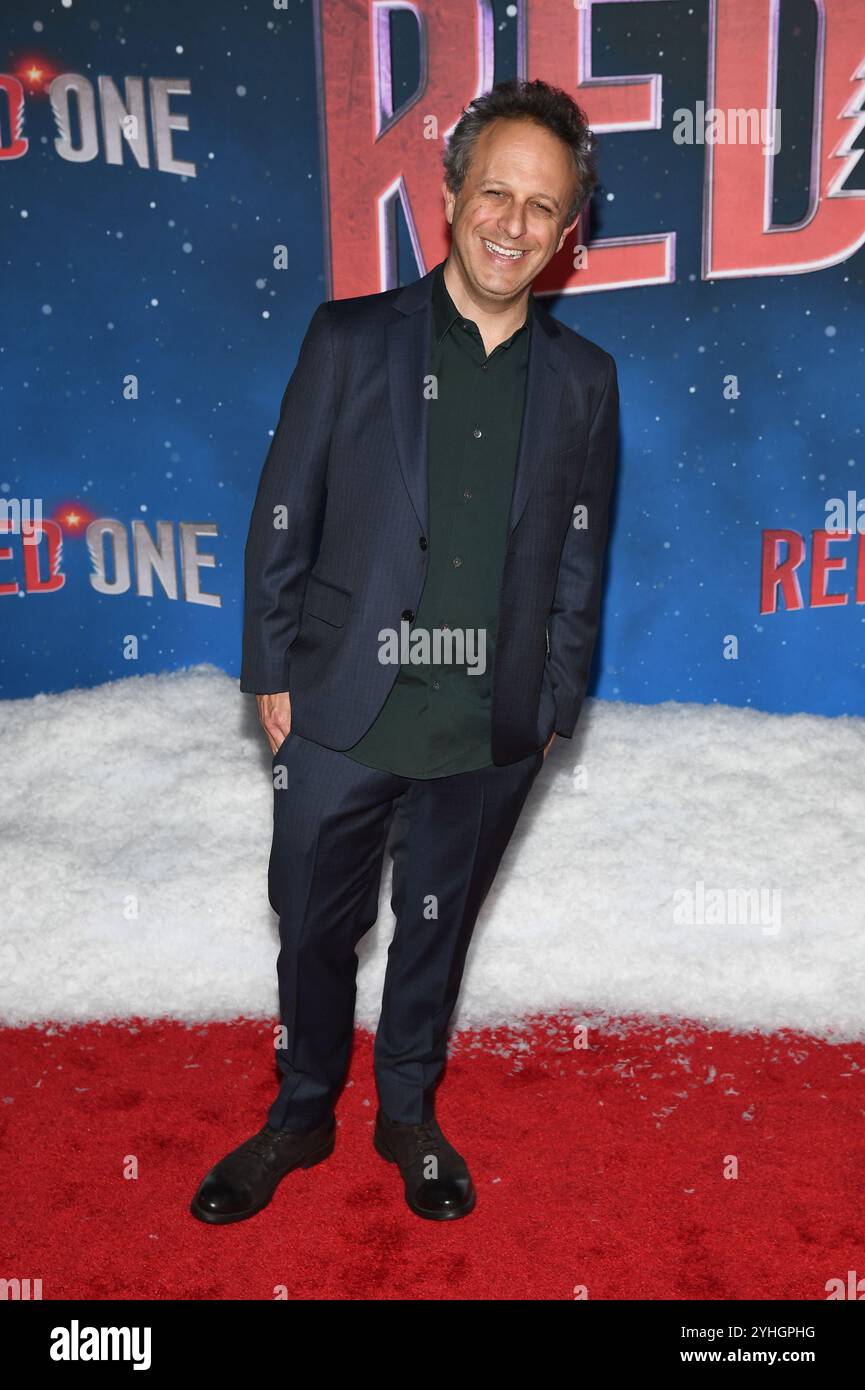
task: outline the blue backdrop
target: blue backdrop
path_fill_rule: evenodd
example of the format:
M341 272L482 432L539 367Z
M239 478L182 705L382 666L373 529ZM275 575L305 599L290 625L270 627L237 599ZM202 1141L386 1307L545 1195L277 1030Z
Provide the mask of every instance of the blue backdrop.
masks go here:
M286 7L131 0L124 4L5 5L5 72L22 86L25 152L9 155L16 141L14 87L0 95L3 267L1 502L36 500L55 529L29 557L23 535L0 535L0 689L7 699L208 661L239 672L243 546L254 492L284 389L310 316L327 290L313 0L288 0ZM622 405L622 451L594 692L629 701L691 700L830 714L865 712L863 653L865 583L856 603L853 541L832 548L848 560L825 584L846 603L810 606L805 561L803 609L760 614L761 536L774 528L810 535L825 524L827 499L865 491L862 450L863 251L813 273L707 280L700 275L706 147L674 143L671 113L705 98L709 3L597 4L593 14L595 74L663 73L662 129L603 134L592 234L610 238L676 230L675 281L550 299L550 309L617 357ZM783 7L779 77L785 141L776 164L774 218L791 224L801 217L813 111L814 9L804 1ZM146 132L150 167L106 161L98 77L110 77L122 95L127 77L173 79L171 158L194 165L194 176L157 167L154 127ZM61 74L80 74L94 93L98 152L84 161L62 157L47 84ZM392 26L395 104L416 82L417 44L403 15ZM516 71L518 8L493 4L497 80ZM160 539L165 559L152 593L138 592L149 540ZM423 272L402 222L399 267L403 283ZM111 542L87 540L87 524L112 519ZM865 164L845 179L853 197L865 189ZM73 145L88 131L76 107L69 136ZM286 269L274 269L273 247L288 246ZM737 660L724 659L724 642L737 638ZM729 373L738 381L735 400L722 390ZM104 561L107 594L93 586Z

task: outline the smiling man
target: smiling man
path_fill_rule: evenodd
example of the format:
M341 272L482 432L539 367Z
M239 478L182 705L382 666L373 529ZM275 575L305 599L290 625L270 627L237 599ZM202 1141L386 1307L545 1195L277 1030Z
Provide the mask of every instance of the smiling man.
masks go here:
M246 544L242 690L255 693L274 764L274 823L268 882L270 903L279 915L280 1087L262 1128L208 1171L191 1204L197 1218L217 1225L246 1219L266 1205L287 1173L325 1160L334 1148L335 1103L347 1069L352 1041L358 942L376 920L385 846L392 819L394 938L391 942L374 1053L379 1106L372 1140L379 1155L400 1170L409 1209L425 1219L450 1220L468 1215L477 1199L467 1163L440 1131L434 1094L445 1064L448 1029L476 919L554 734L571 737L580 712L599 623L601 584L617 443L618 393L615 364L609 353L555 321L531 293L531 284L572 233L597 181L591 132L570 96L541 82L512 81L473 101L463 114L445 151L444 210L451 229L451 254L421 279L395 291L321 304L309 325L261 476Z

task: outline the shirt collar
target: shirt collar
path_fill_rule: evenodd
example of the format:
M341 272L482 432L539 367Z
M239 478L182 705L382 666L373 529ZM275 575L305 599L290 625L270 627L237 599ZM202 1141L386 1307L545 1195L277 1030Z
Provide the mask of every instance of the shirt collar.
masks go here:
M461 315L448 292L444 277L445 260L434 267L432 290L432 304L435 339L440 342L456 320L461 320ZM528 297L526 318L516 333L524 327L530 328L533 315L534 296L530 289Z

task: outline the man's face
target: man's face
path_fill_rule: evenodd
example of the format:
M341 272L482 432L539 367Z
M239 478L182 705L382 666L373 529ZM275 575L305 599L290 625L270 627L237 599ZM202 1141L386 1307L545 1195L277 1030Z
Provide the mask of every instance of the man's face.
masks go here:
M446 215L452 229L452 254L472 291L481 300L507 301L519 296L561 248L578 219L566 225L563 221L575 193L576 175L572 157L566 145L548 130L529 120L497 119L486 128L476 142L463 186L456 198L443 183ZM508 258L499 247L523 253Z

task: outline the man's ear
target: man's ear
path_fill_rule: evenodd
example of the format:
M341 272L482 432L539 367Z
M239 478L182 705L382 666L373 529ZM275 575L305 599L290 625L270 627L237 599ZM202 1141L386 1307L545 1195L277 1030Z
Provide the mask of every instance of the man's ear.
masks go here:
M556 250L556 254L561 250L568 236L573 229L579 225L580 219L580 214L578 213L577 217L563 229Z
M445 206L445 213L448 223L452 225L455 198L448 186L446 179L443 179L441 187Z

